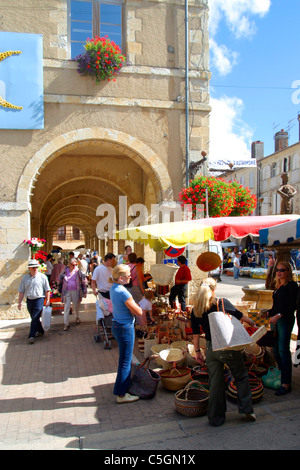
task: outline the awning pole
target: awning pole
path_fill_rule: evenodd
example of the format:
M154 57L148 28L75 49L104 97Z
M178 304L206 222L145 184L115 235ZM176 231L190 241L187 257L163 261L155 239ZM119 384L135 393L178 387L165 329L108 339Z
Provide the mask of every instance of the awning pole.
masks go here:
M186 114L186 188L189 184L189 57L188 53L189 41L189 33L188 10L188 0L185 0L185 92Z

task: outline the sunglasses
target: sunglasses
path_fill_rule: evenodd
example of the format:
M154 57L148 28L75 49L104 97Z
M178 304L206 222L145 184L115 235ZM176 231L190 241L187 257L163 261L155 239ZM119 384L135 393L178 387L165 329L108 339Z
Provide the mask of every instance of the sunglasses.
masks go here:
M287 269L276 269L276 272L282 272L289 271Z

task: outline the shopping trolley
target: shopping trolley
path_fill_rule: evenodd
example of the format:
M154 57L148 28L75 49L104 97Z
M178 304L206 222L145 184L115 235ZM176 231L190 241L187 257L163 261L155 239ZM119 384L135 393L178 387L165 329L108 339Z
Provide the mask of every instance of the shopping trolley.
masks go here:
M101 293L98 292L96 303L96 317L97 333L94 337L95 342L104 342L104 349L111 349L111 340L114 338L112 334L112 321L113 317L112 312L112 304L111 300L102 297Z

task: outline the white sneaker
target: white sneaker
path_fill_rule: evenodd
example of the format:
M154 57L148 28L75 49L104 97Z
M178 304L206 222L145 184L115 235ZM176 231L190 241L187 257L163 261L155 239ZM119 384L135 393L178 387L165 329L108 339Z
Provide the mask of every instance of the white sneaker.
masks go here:
M254 412L253 413L249 413L245 414L245 419L250 422L255 422L256 420L256 416Z
M137 396L131 395L128 393L126 393L123 397L119 396L117 396L117 402L118 404L127 403L133 402L139 400L139 397Z

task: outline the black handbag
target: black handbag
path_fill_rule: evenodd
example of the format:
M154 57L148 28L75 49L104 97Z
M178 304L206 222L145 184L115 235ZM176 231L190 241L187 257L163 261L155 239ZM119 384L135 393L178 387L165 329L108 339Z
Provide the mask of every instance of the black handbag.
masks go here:
M157 387L160 380L160 375L156 373L156 372L149 368L150 356L141 364L132 364L132 372L131 383L128 392L133 395L138 396L142 399L149 399L155 397Z

